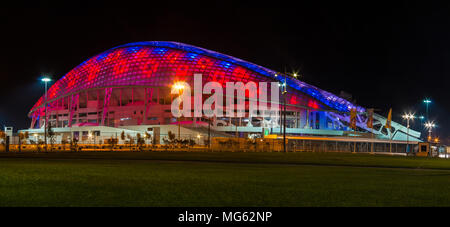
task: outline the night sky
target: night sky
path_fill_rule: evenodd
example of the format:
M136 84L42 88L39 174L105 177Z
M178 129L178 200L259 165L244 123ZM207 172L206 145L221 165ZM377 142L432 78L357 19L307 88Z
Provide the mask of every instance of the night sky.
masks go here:
M56 80L89 57L116 46L137 41L175 41L194 45L240 58L277 71L296 71L302 74L301 80L336 94L342 90L351 93L359 106L376 108L380 114L386 115L392 106L394 120L401 121L400 116L406 111L424 114L425 106L421 101L428 96L433 102L430 106L430 118L436 120L438 126L437 131L441 139L450 137L450 103L449 99L450 51L450 20L449 5L441 5L422 2L407 1L384 4L378 2L362 5L351 3L301 3L294 5L287 3L255 4L227 1L196 5L189 1L182 3L171 2L167 5L150 4L142 5L133 4L127 5L102 4L54 5L50 8L36 3L22 8L18 6L0 9L1 42L0 71L2 82L0 109L0 125L13 126L17 129L29 127L28 111L44 92L43 85L38 79L43 75L49 75ZM420 121L416 120L411 128L420 129Z

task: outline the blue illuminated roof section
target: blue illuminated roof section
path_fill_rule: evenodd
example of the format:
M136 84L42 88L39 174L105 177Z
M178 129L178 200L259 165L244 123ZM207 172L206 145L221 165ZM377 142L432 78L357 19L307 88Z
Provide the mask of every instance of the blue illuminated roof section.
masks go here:
M163 53L169 48L182 50L185 51L190 52L189 57L194 59L199 55L204 55L227 61L222 64L225 68L227 64L226 62L236 64L263 75L281 82L284 82L284 75L264 67L227 55L213 51L198 47L177 42L163 41L148 41L144 42L139 42L131 43L116 47L112 49L133 46L131 47L142 46L148 46L159 47L154 50ZM357 106L346 100L329 92L323 90L296 79L291 78L287 76L286 81L288 87L298 90L314 98L329 107L338 111L347 112L352 108L356 108L358 112L365 112L364 107ZM275 76L276 73L279 76Z
M70 71L48 89L48 100L52 101L87 89L127 86L144 86L167 87L176 79L185 80L195 73L199 73L209 80L223 83L227 81L255 82L260 81L278 81L283 83L285 76L274 71L234 57L190 45L174 42L152 41L154 42L144 42L132 43L113 48L88 59ZM356 106L348 101L330 93L293 78L286 76L286 82L289 89L309 96L331 109L347 113L352 108L356 108L360 112L365 112L364 108ZM43 106L44 99L43 95L34 106L30 112L34 112Z

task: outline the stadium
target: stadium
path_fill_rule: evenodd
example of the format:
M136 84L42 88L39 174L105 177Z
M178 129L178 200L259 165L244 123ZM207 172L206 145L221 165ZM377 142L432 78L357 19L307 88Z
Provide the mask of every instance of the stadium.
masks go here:
M360 139L369 138L379 141L420 141L420 133L393 121L389 130L384 128L387 118L375 113L373 117L373 128L368 128L367 123L368 117L366 108L356 105L350 101L304 82L290 74L282 73L233 57L213 51L194 46L176 42L155 41L131 43L113 48L90 58L70 71L60 79L54 82L48 90L47 97L41 96L27 115L31 118L30 128L22 131L27 131L37 139L43 136L45 125L45 118L56 134L56 141L73 138L82 141L90 140L93 134L99 141L112 137L118 138L122 132L132 135L148 133L154 138L155 144L164 143L163 138L170 132L178 133L181 138L195 138L199 144L203 144L209 133L213 137L226 137L255 138L280 134L282 130L281 114L272 118L253 117L246 108L244 117L174 117L171 111L171 104L175 96L170 91L175 82L182 81L192 85L194 74L201 74L203 82L214 81L223 84L227 82L276 82L286 89L286 134L292 137L299 136ZM349 127L351 109L357 109L356 131ZM249 101L246 97L245 102L247 107Z

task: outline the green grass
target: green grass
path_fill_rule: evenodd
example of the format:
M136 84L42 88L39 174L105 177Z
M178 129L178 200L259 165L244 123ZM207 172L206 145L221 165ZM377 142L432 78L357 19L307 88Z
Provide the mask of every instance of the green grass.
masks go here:
M450 206L450 160L423 158L401 157L338 153L217 153L119 153L80 153L46 154L42 153L14 154L0 154L0 206Z

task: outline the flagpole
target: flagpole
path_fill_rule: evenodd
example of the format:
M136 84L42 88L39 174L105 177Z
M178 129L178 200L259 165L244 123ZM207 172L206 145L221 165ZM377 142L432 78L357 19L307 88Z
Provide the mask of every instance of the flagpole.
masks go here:
M373 128L373 115L374 109L368 109L368 115L367 126L371 128L371 140L372 138L371 145L371 154L373 154L374 139Z
M354 109L353 107L350 111L350 125L352 129L353 129L355 133L356 131L356 119L357 115L355 107ZM354 146L353 153L356 153L356 142L354 142Z
M390 146L390 152L392 155L392 137L391 135L389 140Z
M392 134L391 130L391 126L392 112L392 108L390 108L389 111L385 126L386 129L389 129L389 132ZM392 141L393 135L391 135L389 137L389 142L390 146L389 151L392 155Z
M373 147L374 145L374 140L373 127L371 129L372 136L371 134L372 140L371 151L372 155L374 151Z

